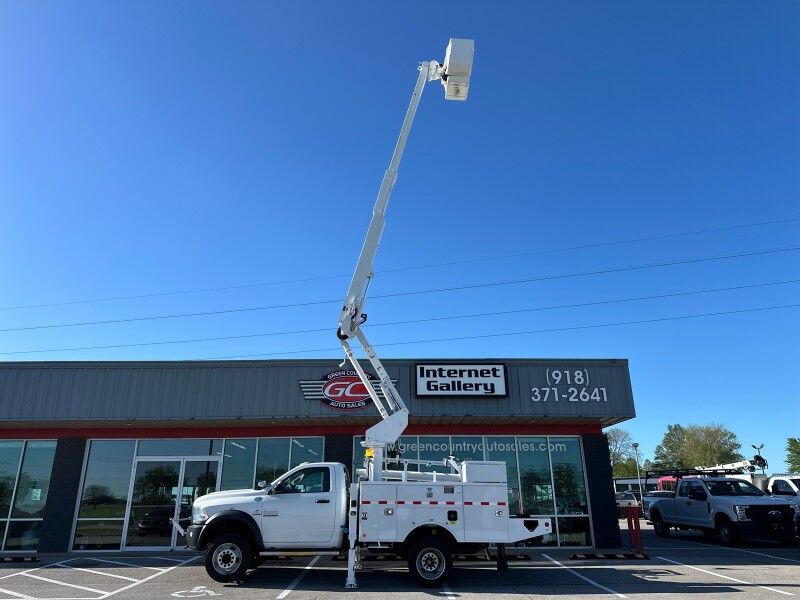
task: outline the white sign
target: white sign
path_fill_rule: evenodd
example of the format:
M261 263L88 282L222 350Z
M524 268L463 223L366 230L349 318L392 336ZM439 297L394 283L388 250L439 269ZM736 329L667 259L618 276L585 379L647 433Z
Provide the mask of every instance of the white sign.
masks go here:
M501 364L417 364L415 368L416 374L416 390L417 396L486 396L501 397L507 395L506 387L505 366Z

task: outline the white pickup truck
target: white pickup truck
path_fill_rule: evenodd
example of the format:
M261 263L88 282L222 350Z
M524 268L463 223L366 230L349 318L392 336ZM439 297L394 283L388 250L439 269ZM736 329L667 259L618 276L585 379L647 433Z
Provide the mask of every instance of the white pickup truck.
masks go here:
M205 552L205 567L210 577L221 582L240 581L248 569L269 556L344 555L352 548L398 555L407 560L410 572L425 586L438 586L446 580L452 567L452 554L471 554L497 543L501 559L504 545L523 541L552 533L550 519L520 517L509 518L508 496L505 463L467 461L451 465L460 472L453 474L385 471L386 475L430 477L431 481L361 481L350 485L346 468L340 463L305 463L291 470L271 484L262 488L217 492L198 498L193 505L192 525L188 527L186 537L189 547ZM502 558L497 565L502 571L505 567Z
M778 540L785 545L796 545L795 524L797 517L797 506L780 498L770 496L748 481L731 477L704 477L696 476L679 479L676 491L669 497L658 498L649 505L649 516L656 534L661 537L667 537L671 528L700 530L709 538L717 537L722 544L733 544L742 536L767 537Z

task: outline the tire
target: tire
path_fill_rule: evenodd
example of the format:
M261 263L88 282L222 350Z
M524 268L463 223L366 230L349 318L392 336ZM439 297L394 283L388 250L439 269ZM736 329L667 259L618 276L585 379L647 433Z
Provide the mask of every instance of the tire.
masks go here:
M668 537L670 533L670 529L668 525L664 522L660 515L657 514L652 517L653 528L655 533L658 537L664 538Z
M409 571L414 577L418 583L425 587L437 587L442 585L448 578L452 569L452 556L449 546L441 541L434 538L424 538L415 544L410 550L408 556L408 563Z
M721 544L726 545L735 545L738 541L738 532L736 526L727 518L722 518L717 522L716 529L716 534Z
M712 529L703 529L702 532L705 538L708 540L713 541L711 540L716 540L716 534L717 536L716 530Z
M248 541L242 536L235 534L222 534L215 538L207 550L205 556L205 567L209 576L216 581L222 583L238 582L242 580L251 563L252 550Z

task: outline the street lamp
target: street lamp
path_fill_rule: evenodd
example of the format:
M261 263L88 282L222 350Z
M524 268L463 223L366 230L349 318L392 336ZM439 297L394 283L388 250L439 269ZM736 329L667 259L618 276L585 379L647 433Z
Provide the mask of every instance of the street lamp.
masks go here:
M754 457L754 461L761 469L763 474L765 474L765 468L767 467L767 463L761 454L761 449L766 445L762 443L761 445L754 445L756 444L751 445L756 451L756 456Z
M637 477L640 495L640 503L642 502L643 496L642 484L640 476L638 453L639 444L633 441L632 446L634 450L635 460L637 473Z

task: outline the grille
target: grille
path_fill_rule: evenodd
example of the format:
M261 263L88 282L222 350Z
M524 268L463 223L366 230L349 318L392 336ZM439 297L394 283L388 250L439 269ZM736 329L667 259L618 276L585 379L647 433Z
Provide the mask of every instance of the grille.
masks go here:
M794 515L794 511L792 507L787 505L757 505L748 507L745 512L748 518L757 523L763 523L792 522ZM779 511L781 516L771 516L769 512Z

